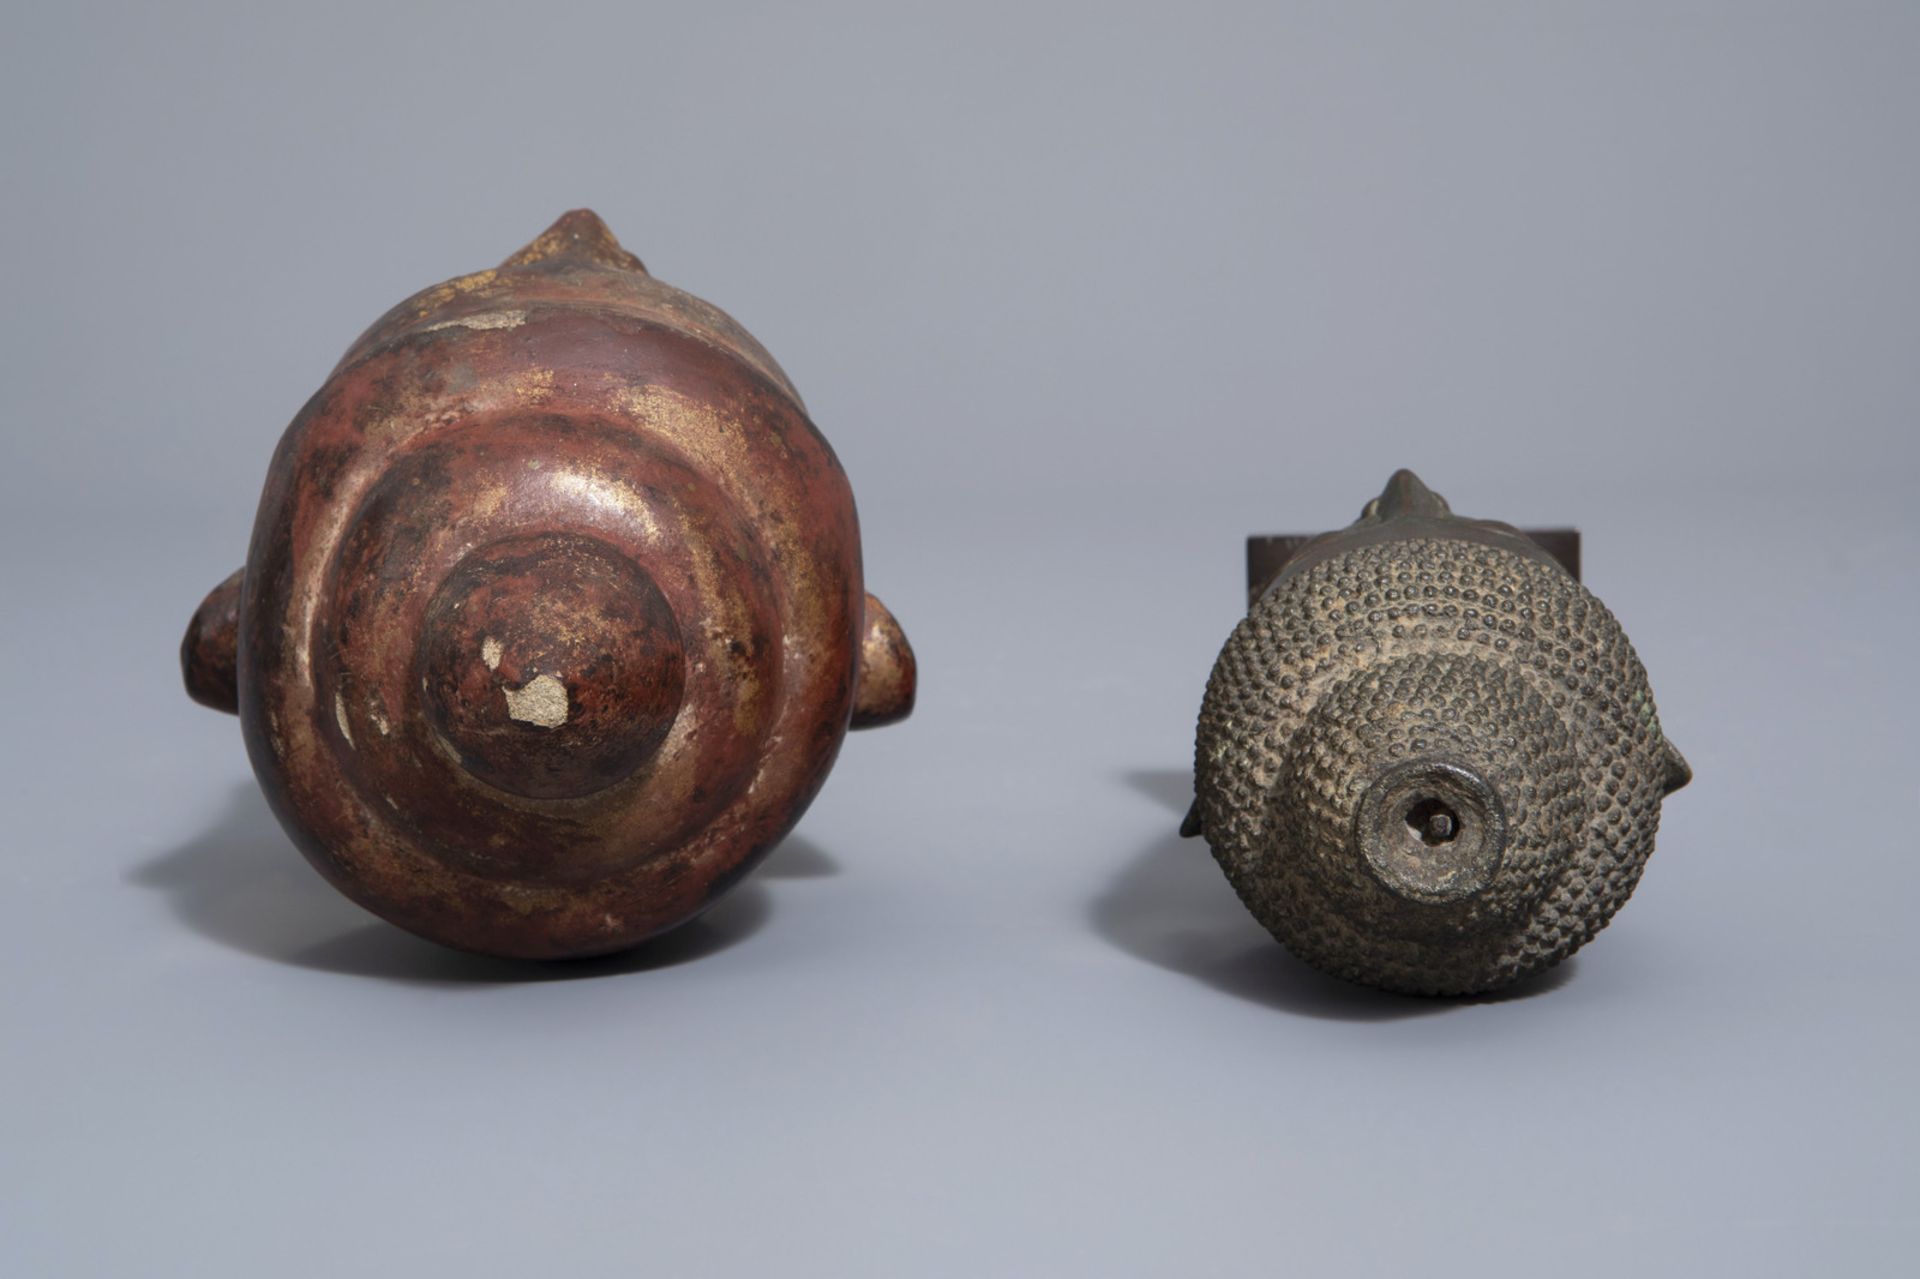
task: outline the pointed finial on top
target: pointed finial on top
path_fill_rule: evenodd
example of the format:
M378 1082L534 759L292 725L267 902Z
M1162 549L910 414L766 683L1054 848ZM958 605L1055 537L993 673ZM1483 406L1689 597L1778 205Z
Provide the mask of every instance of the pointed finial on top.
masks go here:
M1381 520L1407 516L1437 518L1451 516L1451 510L1445 499L1430 489L1410 470L1404 468L1395 472L1380 495L1368 503L1362 513L1362 520Z
M602 220L589 209L575 209L564 214L538 237L503 262L502 268L520 266L556 257L571 256L583 258L609 266L646 272L642 261L623 248Z

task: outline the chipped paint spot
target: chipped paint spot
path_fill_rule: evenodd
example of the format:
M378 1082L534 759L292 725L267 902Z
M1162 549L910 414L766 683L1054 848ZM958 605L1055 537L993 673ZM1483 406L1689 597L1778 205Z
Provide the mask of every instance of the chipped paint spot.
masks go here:
M527 316L525 310L502 310L455 318L425 326L423 331L430 332L451 328L463 328L475 330L500 330L518 327L525 323Z
M550 674L540 674L519 689L503 689L507 701L509 716L516 720L549 729L558 727L568 720L570 705L566 688L562 681Z
M339 730L349 746L354 746L343 695L336 691L334 702L335 717Z
M488 636L483 639L481 653L484 664L491 670L497 670L503 655L503 649L501 643L495 638Z

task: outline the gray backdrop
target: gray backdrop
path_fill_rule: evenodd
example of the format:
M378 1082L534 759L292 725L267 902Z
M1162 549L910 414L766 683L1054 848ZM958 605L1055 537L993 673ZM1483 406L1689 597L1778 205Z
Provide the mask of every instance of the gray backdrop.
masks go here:
M0 765L0 1272L10 1275L650 1274L1911 1273L1916 1217L1914 648L1920 358L1920 6L1855 4L769 5L359 5L13 5L0 46L3 761ZM534 972L449 954L378 923L320 885L262 807L233 721L187 703L174 648L199 596L238 563L277 434L359 329L416 287L495 262L573 205L594 206L656 274L732 310L794 375L860 495L870 582L901 616L922 658L922 702L909 725L853 740L797 836L711 918L625 961ZM1592 948L1517 999L1417 1003L1335 986L1288 959L1242 911L1201 846L1175 840L1201 687L1239 608L1242 535L1343 524L1398 465L1412 465L1466 513L1585 528L1588 582L1626 623L1698 782L1673 798L1642 891Z

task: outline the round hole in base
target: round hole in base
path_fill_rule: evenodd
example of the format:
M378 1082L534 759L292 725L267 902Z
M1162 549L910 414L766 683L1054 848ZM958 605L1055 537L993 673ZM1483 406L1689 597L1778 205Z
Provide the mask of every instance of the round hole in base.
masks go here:
M1416 800L1406 813L1406 824L1425 845L1432 847L1452 841L1458 834L1460 823L1459 815L1442 800L1428 795Z

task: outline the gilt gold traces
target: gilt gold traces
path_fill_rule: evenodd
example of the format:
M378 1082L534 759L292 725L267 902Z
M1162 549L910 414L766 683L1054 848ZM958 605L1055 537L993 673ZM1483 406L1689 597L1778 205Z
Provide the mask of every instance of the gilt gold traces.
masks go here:
M417 318L425 318L455 299L484 289L495 282L499 275L499 269L491 268L450 280L416 295L414 310Z

